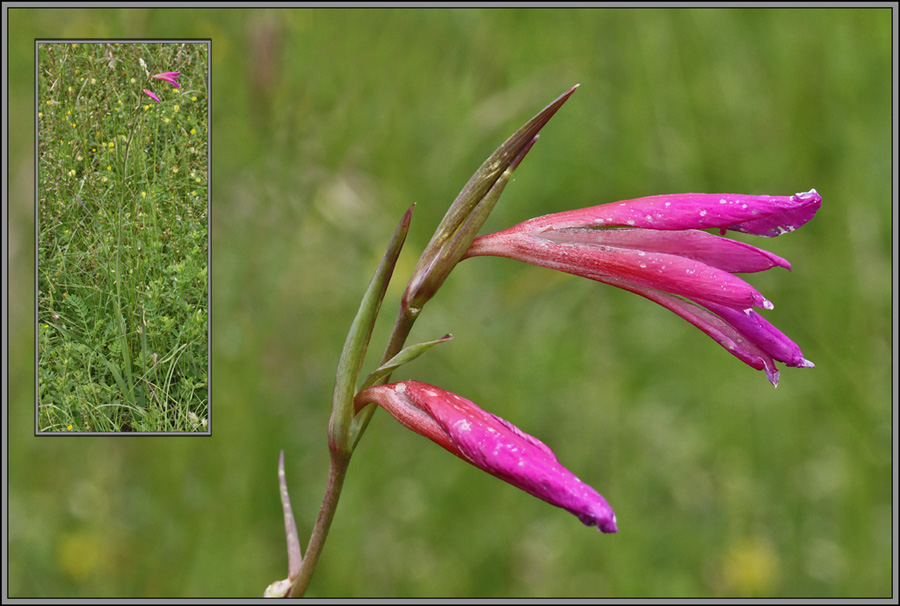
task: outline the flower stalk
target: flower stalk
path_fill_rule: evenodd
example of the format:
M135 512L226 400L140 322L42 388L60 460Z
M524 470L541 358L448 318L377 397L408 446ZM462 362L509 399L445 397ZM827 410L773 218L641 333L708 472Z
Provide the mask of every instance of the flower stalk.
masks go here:
M421 255L401 297L399 311L379 366L360 382L360 374L378 314L410 225L412 206L400 221L362 300L344 344L336 373L328 431L330 462L325 494L303 557L285 483L283 452L278 465L289 557L289 578L269 585L265 596L300 597L305 593L321 555L335 512L352 455L376 408L382 407L397 421L482 470L578 517L585 524L606 533L618 532L616 516L604 497L560 464L552 450L541 441L457 394L413 380L388 383L393 372L451 336L409 346L405 344L421 311L461 260L481 256L500 256L580 276L628 290L656 302L689 321L751 367L764 370L771 383L778 385L776 361L797 367L812 367L795 344L756 311L774 307L761 293L735 274L765 271L775 267L792 268L786 260L766 251L722 236L729 230L772 238L795 229L812 219L822 201L816 190L789 196L752 196L725 194L684 194L647 197L537 217L500 232L477 236L515 171L539 137L539 131L574 92L577 84L552 102L502 144L473 175L448 210ZM151 76L178 87L176 71ZM718 236L703 229L719 230Z

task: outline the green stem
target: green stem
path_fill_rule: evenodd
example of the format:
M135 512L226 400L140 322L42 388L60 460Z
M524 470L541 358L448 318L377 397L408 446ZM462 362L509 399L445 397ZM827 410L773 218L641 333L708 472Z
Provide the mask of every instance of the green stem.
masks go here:
M137 123L141 117L138 112L139 112L141 106L140 99L134 113L134 118L132 121L132 127L126 142L123 161L122 162L122 169L119 173L123 175L123 183L125 179L124 174L125 168L127 167L127 163L130 147Z
M334 517L351 454L342 455L332 449L329 473L325 492L318 516L297 577L293 582L289 597L303 597L314 572ZM393 329L382 363L386 362L396 355L403 347L418 314L402 308ZM351 428L352 452L377 407L371 404L359 413L353 420ZM387 382L391 376L387 375L379 384Z
M326 488L322 503L298 576L293 583L288 597L303 597L314 572L334 517L349 462L349 456L343 456L332 453L328 479Z
M397 227L385 253L371 281L352 324L338 364L328 436L331 459L329 474L324 497L298 576L293 582L290 592L290 597L301 597L306 590L316 566L334 516L348 465L355 444L352 431L354 426L353 403L359 374L377 316L409 227L413 208L410 207Z

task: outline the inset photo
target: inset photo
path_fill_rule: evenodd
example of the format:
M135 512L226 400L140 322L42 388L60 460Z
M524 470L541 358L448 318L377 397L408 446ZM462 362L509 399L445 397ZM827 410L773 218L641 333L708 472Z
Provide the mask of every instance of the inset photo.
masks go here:
M40 435L105 434L210 434L209 365L209 41L36 40L36 119L36 383L35 434Z

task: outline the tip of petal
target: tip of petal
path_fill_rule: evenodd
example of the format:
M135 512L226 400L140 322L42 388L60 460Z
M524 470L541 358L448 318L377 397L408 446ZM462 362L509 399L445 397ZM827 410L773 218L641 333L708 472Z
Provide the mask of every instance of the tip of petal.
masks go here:
M617 522L616 517L617 516L613 515L611 520L601 525L598 525L598 529L604 533L616 533L618 529L617 528Z
M576 513L577 517L587 526L596 526L601 533L617 533L616 515L606 505L601 512L596 514Z
M814 368L815 364L811 361L802 358L800 363L796 364L796 367L805 368Z
M773 386L777 388L779 382L780 374L778 370L773 367L770 368L767 364L765 370L766 375L768 379Z
M815 188L814 188L806 192L795 193L794 197L802 201L812 201L821 200L821 196L820 196Z

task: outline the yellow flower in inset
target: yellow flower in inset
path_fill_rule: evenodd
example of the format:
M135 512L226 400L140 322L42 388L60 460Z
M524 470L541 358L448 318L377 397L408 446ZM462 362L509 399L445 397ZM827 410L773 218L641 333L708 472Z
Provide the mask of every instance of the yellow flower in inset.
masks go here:
M180 110L180 106L177 104L175 104L173 109L174 109L175 112L179 112Z
M74 169L71 169L68 173L69 176L75 176L76 172Z
M175 173L177 173L179 169L177 166L175 167L173 167L172 171Z
M145 191L142 191L141 194L140 194L142 198L146 198L147 195Z

